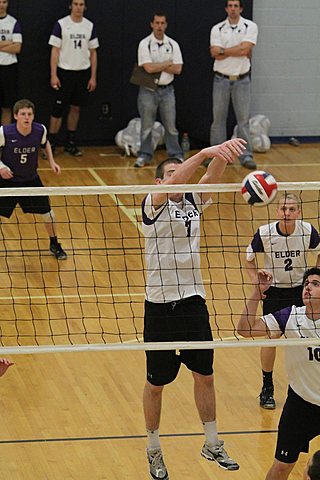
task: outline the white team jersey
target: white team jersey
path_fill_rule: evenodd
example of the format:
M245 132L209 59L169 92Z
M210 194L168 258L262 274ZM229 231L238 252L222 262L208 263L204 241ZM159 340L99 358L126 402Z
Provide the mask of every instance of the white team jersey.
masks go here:
M138 64L141 66L146 63L159 63L171 60L175 64L183 64L182 54L179 45L176 41L165 35L161 41L157 40L153 33L140 41L138 49ZM174 75L166 72L161 72L159 80L159 85L166 85L170 83L174 80Z
M56 22L49 40L49 44L60 49L59 56L58 66L63 69L76 71L90 69L90 49L95 49L99 47L99 43L96 34L94 24L84 17L81 22L74 22L71 18L71 16L66 16Z
M146 272L147 277L146 284L146 299L151 302L158 303L163 303L175 301L195 295L205 298L205 294L200 265L200 217L203 209L211 203L202 204L198 194L184 194L182 202L177 203L169 200L159 209L155 210L152 204L151 194L147 195L142 204L142 226L145 237Z
M284 236L280 231L278 227L279 222L275 222L261 226L255 234L251 243L247 248L247 260L251 261L255 258L255 254L259 252L264 253L264 268L273 274L273 281L272 285L279 288L289 288L301 285L303 275L307 267L307 258L306 251L311 250L320 251L320 241L319 234L315 228L309 223L300 220L296 220L296 226L294 232L290 235Z
M210 46L215 46L223 48L229 48L238 45L242 42L249 42L255 45L257 41L258 32L258 28L256 24L250 20L240 17L239 21L237 25L230 24L228 18L212 27L210 37ZM221 60L215 60L213 70L226 75L238 75L246 73L250 70L250 59L245 56L231 56Z
M292 388L300 397L309 402L320 406L320 319L316 321L311 320L305 315L306 307L288 307L272 314L265 315L262 318L271 332L281 332L286 338L319 338L319 346L294 346L286 347L285 351L286 361L286 366L289 384Z
M0 41L10 41L18 43L22 43L22 38L21 29L19 24L15 18L10 15L6 15L5 17L0 19ZM0 51L0 65L4 66L13 64L17 62L17 58L16 54L5 52Z

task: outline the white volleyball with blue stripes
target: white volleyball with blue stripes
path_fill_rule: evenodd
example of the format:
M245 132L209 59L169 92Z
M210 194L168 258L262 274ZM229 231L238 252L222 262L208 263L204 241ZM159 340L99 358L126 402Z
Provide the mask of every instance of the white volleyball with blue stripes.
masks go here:
M257 171L249 173L243 180L241 192L244 199L249 205L254 206L263 206L268 204L272 202L276 196L278 187L275 179L270 173L263 171Z

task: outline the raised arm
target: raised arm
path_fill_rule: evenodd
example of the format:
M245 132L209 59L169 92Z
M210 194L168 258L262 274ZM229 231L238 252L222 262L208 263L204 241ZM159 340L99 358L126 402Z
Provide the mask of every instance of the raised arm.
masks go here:
M254 285L252 293L245 303L245 305L237 326L237 331L242 337L262 336L266 336L268 333L268 328L261 318L256 316L258 305L261 299L264 298L264 292L270 287L272 280L272 275L264 270L258 270L258 284Z
M175 169L171 176L161 183L165 185L185 185L190 179L197 169L206 159L214 157L214 160L210 164L205 175L201 179L199 183L214 183L214 179L219 179L225 168L228 163L232 163L235 156L240 155L245 148L246 142L242 139L232 139L220 145L204 148L196 154L189 158ZM167 193L152 193L153 205L159 206L165 203L167 199ZM212 195L208 192L208 198ZM186 190L184 186L182 190Z
M208 166L206 173L202 177L199 182L199 184L212 184L219 183L223 173L227 164L233 163L234 159L242 153L245 149L246 142L242 139L231 139L216 147L209 147L208 149L204 149L207 156L206 159L214 157ZM202 193L202 198L204 202L208 201L212 195L209 191L208 193ZM219 149L217 152L212 154L212 149L219 147Z

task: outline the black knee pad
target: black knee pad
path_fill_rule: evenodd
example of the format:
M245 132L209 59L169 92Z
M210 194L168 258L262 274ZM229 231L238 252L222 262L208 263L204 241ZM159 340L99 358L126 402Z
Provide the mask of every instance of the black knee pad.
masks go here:
M64 102L60 99L57 99L53 105L52 116L56 118L61 118L63 114L65 106Z

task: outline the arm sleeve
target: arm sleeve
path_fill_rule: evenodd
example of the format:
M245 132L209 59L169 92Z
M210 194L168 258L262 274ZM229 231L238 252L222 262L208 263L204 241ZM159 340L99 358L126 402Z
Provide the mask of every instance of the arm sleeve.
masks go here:
M16 22L13 29L12 38L13 42L20 43L22 43L22 33L21 28L19 22Z
M0 147L6 146L5 145L5 140L4 131L3 127L0 127Z
M255 257L255 253L262 253L264 252L264 248L259 229L257 230L251 242L247 248L247 261L252 261Z
M92 29L91 36L89 42L89 49L95 49L99 47L99 42L97 37L96 28L94 24L92 27Z
M46 145L47 141L47 130L45 126L43 125L42 124L43 130L43 134L41 140L41 146L43 149Z
M294 307L290 306L275 312L273 314L269 314L262 317L261 317L264 322L265 322L271 333L274 332L278 332L280 331L283 335L285 332L286 326L290 316L291 312Z
M145 40L140 41L138 48L138 65L141 66L146 63L152 63L152 60L149 48L148 47L149 42L144 39Z
M311 224L311 231L309 248L319 250L320 248L320 240L319 233Z
M257 43L258 29L257 25L253 22L250 22L246 31L246 35L244 37L242 41L245 42L249 42L255 45Z
M173 45L173 55L172 60L174 64L183 64L183 59L180 47L178 43L176 42L174 42Z
M62 41L62 33L61 26L59 22L56 22L53 28L49 41L49 45L59 48L61 47Z
M216 25L212 27L210 35L210 46L214 46L223 47L220 32L218 25Z

